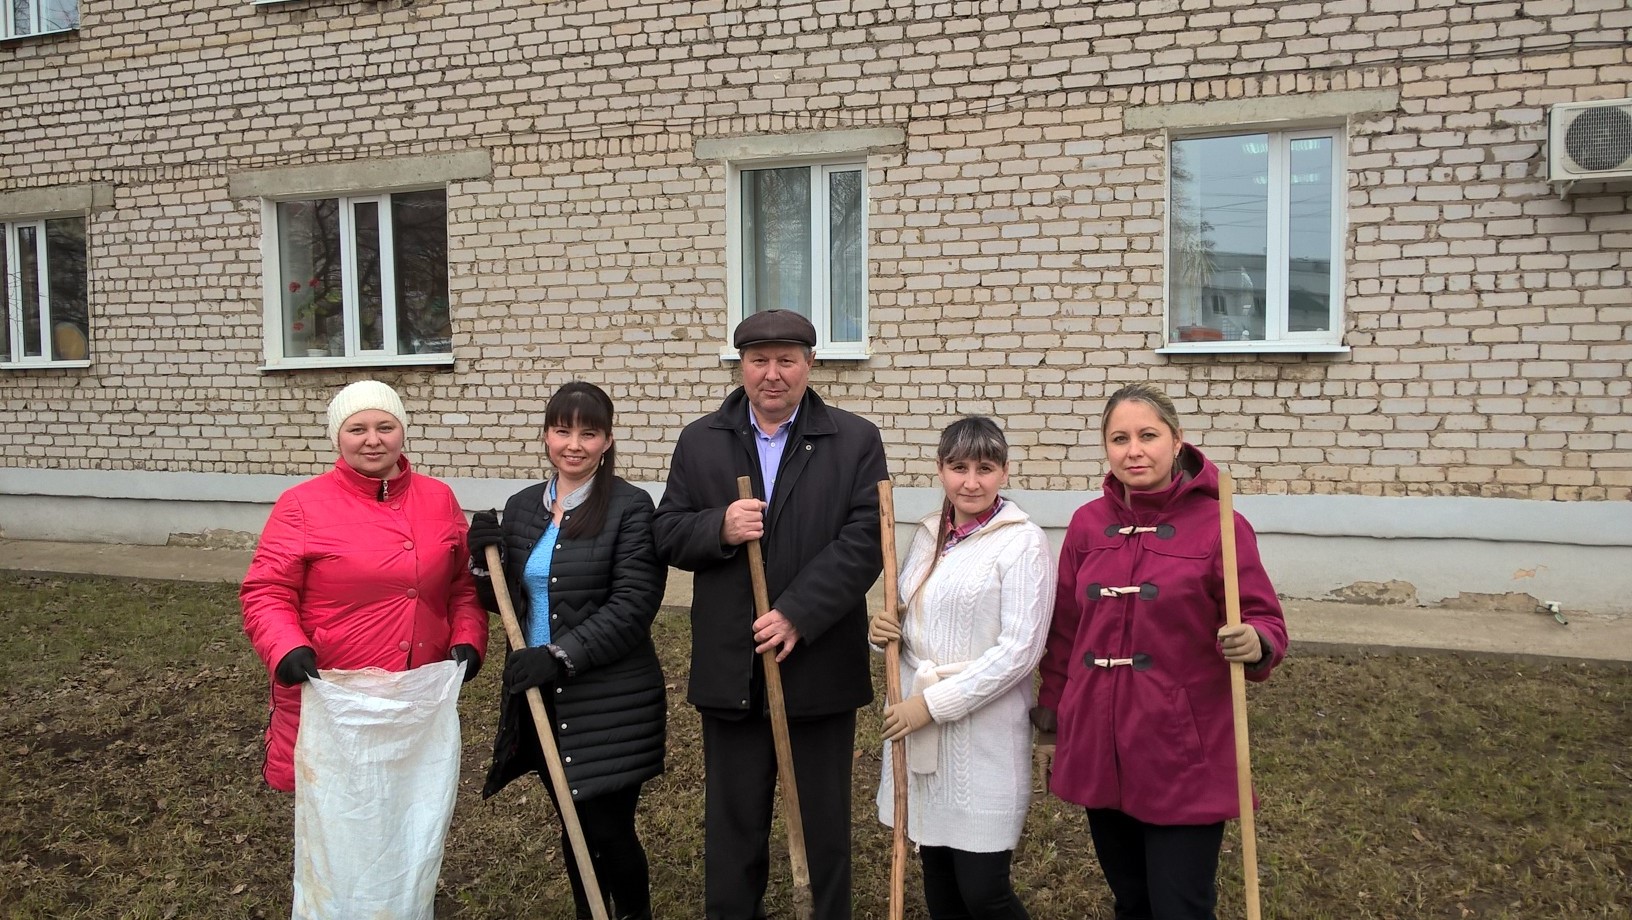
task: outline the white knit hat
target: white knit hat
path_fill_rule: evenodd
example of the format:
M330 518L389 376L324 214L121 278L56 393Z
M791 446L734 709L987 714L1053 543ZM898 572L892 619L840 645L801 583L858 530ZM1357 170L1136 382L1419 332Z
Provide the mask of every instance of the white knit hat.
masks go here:
M408 424L408 416L396 391L388 385L375 380L363 380L349 384L333 397L328 407L328 433L332 442L337 446L340 429L349 417L359 412L371 409L381 410L395 417L405 430Z

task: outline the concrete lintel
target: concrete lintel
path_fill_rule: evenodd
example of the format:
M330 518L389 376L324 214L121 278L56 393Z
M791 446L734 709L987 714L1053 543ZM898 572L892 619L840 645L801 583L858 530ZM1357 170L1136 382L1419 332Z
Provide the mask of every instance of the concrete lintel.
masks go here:
M807 133L708 138L697 141L694 152L696 159L729 161L855 154L890 151L905 145L905 130L895 127L875 127Z
M1124 126L1128 131L1143 130L1214 128L1256 124L1345 118L1355 115L1393 111L1399 107L1400 95L1398 88L1336 91L1242 99L1227 99L1130 107L1124 111Z
M0 192L0 218L13 219L47 216L56 214L93 213L112 209L114 201L114 186L109 183L89 183Z
M492 159L488 150L472 150L453 153L410 156L257 169L229 175L229 196L235 198L272 198L320 195L338 195L369 190L444 185L460 180L489 178L492 174Z

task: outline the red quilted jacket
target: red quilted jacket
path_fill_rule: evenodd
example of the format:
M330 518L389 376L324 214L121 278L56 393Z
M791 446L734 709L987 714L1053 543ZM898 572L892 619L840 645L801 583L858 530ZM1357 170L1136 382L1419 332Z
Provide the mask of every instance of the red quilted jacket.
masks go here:
M439 480L413 473L405 457L380 498L380 481L357 474L342 459L328 472L287 490L274 505L240 592L245 630L270 675L285 654L305 644L314 647L318 669L356 669L370 667L400 671L448 658L452 645L470 644L484 655L489 625L467 566L466 521L451 490ZM264 777L271 787L290 792L294 789L293 749L299 722L300 687L285 687L273 680Z

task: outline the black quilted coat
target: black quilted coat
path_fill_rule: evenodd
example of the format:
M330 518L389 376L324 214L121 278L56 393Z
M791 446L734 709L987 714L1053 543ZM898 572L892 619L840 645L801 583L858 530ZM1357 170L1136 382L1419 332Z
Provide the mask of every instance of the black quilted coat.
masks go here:
M584 800L646 780L663 772L666 716L664 679L649 630L662 599L667 569L659 562L652 537L653 501L644 491L617 478L604 528L593 538L559 539L551 561L549 599L552 641L574 662L575 676L563 676L541 688L574 800ZM545 502L545 482L520 491L508 501L502 517L507 583L525 633L533 611L521 581L533 545L547 531L551 517ZM525 698L501 692L500 722L483 797L491 797L516 777L544 768L540 746ZM490 610L497 609L490 578L477 578L482 603Z

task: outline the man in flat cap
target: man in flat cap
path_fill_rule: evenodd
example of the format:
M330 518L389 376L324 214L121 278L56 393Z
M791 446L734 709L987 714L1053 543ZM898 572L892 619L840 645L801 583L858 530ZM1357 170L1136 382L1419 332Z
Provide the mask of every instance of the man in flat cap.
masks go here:
M705 913L709 920L761 919L769 869L769 838L777 769L760 652L775 650L781 674L817 920L851 918L851 779L857 709L872 702L865 595L882 568L876 484L888 476L880 435L873 423L826 404L808 385L817 333L806 317L785 309L750 314L735 330L743 381L717 411L688 425L677 442L664 495L653 520L659 552L670 565L694 572L692 659L688 698L701 714L705 767ZM745 542L762 540L771 612L756 618ZM746 474L753 481L755 499L738 500L736 479Z

